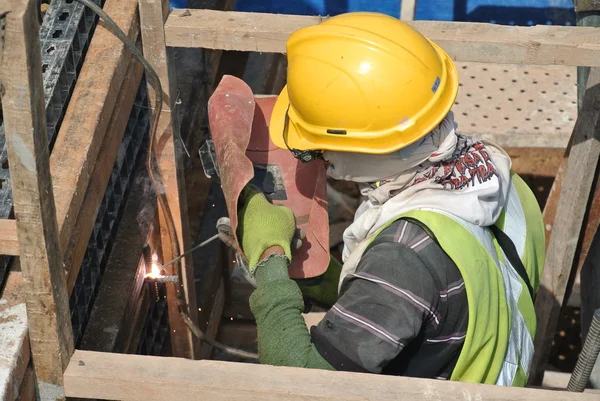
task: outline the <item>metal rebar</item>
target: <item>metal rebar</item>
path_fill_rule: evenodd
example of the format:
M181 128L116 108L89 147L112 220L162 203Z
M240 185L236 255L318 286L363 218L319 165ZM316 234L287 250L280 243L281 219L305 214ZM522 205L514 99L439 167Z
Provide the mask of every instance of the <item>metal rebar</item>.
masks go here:
M147 277L147 279L157 283L175 283L179 282L179 280L178 276L160 276L156 277Z
M151 273L152 263L152 253L150 245L146 242L143 246L142 251L143 259L145 264L145 268L146 274L147 274Z
M598 359L598 356L600 352L600 309L597 309L594 314L584 345L570 379L567 388L568 391L575 392L583 392L586 387L595 364Z

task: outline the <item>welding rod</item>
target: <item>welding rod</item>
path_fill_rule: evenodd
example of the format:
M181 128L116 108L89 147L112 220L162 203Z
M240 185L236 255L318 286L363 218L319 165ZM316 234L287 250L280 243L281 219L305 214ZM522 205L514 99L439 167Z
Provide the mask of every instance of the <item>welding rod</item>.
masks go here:
M195 246L189 250L181 254L181 255L174 259L162 265L161 268L162 269L178 261L184 257L184 256L194 252L194 251L203 247L215 240L219 238L219 234L215 234L214 236Z
M158 276L160 277L155 277L149 278L151 281L159 283L175 283L179 282L179 277L177 276Z

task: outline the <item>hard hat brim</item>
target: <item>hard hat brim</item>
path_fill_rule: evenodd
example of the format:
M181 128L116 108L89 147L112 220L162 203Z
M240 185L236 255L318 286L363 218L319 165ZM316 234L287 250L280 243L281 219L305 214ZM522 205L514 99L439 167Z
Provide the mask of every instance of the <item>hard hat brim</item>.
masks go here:
M391 153L408 146L425 136L441 123L452 107L456 98L458 90L458 74L455 65L446 52L435 43L430 41L432 45L445 65L446 73L443 91L438 98L435 115L418 122L418 131L386 147L370 147L368 141L365 146L330 146L314 143L299 132L288 114L290 110L290 101L286 84L279 95L272 113L269 130L271 140L278 147L284 149L313 150L331 150L361 153L378 154Z

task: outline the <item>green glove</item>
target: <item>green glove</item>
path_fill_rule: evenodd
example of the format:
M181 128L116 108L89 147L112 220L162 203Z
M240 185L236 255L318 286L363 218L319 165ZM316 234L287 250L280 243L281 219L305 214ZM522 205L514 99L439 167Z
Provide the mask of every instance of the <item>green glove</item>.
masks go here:
M289 208L282 206L277 206L270 203L263 194L247 186L242 193L244 204L238 215L238 225L237 234L249 263L248 267L251 275L253 276L260 258L267 249L274 246L280 246L284 251L287 258L291 262L291 242L295 233L296 227L294 214Z

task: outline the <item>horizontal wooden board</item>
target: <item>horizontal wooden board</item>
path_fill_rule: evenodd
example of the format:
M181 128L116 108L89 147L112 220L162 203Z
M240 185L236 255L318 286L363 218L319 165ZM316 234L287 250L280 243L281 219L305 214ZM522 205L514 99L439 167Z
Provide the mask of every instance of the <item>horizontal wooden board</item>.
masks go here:
M498 25L483 23L428 21L411 21L410 24L443 48L454 60L504 64L545 64L583 66L600 66L600 59L597 55L600 48L600 30L590 27L549 26L543 25L530 27ZM324 17L206 10L173 10L165 25L166 45L176 47L200 47L212 49L262 52L285 53L287 40L291 33L300 28L320 23Z
M76 350L65 373L65 393L67 397L96 398L111 400L245 400L276 401L295 400L379 400L383 399L429 401L469 401L474 400L489 401L520 400L524 401L597 400L598 394L574 393L534 389L529 389L423 379L345 372L341 372L206 360L195 361L186 359L105 353Z

